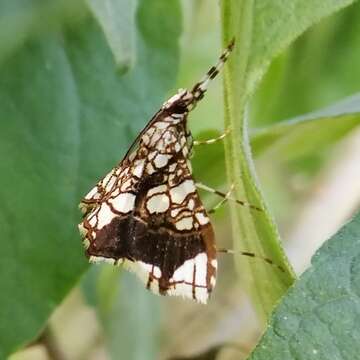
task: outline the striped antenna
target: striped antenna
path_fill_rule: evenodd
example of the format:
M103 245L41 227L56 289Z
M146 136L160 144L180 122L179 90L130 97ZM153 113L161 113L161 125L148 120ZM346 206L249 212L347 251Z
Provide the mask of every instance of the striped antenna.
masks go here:
M194 103L195 103L202 99L204 95L207 90L210 81L214 79L223 67L229 56L234 47L235 42L235 38L233 38L229 44L220 57L218 63L214 66L212 66L204 77L200 82L196 83L191 92L193 94L194 98Z

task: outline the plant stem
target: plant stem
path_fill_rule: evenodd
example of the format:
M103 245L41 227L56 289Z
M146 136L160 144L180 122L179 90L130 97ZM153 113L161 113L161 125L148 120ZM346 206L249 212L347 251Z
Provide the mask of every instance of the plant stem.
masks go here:
M251 251L261 256L265 256L271 259L286 271L282 272L266 263L239 256L235 259L237 269L241 278L241 282L252 299L255 309L260 320L265 321L277 301L294 281L295 276L280 244L279 234L269 212L268 211L256 180L256 176L249 143L247 125L246 106L249 95L246 90L248 61L251 50L251 40L254 11L254 0L222 0L221 7L223 38L224 47L235 36L236 41L234 52L225 70L224 76L225 128L231 129L231 134L225 140L225 153L227 172L230 183L235 184L235 193L238 199L244 200L262 208L264 212L257 212L234 205L231 206L231 216L235 249L246 251Z

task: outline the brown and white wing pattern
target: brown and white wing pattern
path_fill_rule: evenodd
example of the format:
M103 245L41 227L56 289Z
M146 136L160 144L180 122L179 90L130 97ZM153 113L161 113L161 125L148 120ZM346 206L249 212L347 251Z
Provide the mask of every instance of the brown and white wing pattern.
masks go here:
M177 295L193 299L199 302L206 303L210 293L215 285L217 263L213 229L211 225L205 209L200 200L193 181L190 170L184 157L179 156L174 158L162 173L162 177L153 176L144 186L136 201L136 209L133 220L136 224L136 242L133 255L136 261L131 265L145 270L145 278L146 286L154 292L166 295Z
M87 255L92 262L105 261L114 264L122 264L131 271L135 272L152 292L163 295L178 295L205 303L215 284L217 263L213 229L196 190L187 158L188 151L184 129L170 120L154 123L155 130L151 128L144 134L138 149L101 181L82 202L86 204L93 194L102 193L101 201L97 201L85 214L83 221L79 226L84 238Z
M201 202L195 186L189 161L192 144L191 134L187 129L187 115L204 95L210 82L223 66L233 46L233 41L221 56L217 65L211 68L203 79L193 87L191 91L180 89L178 93L166 101L134 142L137 147L132 146L121 163L111 171L81 200L80 207L83 213L83 220L79 225L87 255L92 262L105 261L114 264L122 264L127 268L135 272L145 284L147 288L157 294L183 296L205 304L215 285L217 264L214 232L206 211Z
M97 184L82 200L79 206L84 216L83 220L79 225L79 230L83 237L83 241L86 248L95 240L96 235L96 231L98 231L111 222L115 216L122 216L133 211L135 201L136 187L139 180L143 173L145 165L146 159L140 157L137 150L131 154L129 158L125 158L119 165L114 168L101 180Z

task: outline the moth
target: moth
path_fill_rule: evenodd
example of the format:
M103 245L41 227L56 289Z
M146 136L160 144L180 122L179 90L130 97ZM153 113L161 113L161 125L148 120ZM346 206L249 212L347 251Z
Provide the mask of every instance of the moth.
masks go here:
M182 296L202 303L206 303L216 283L217 261L214 231L207 212L198 194L196 183L193 178L190 157L194 143L187 122L189 113L203 97L211 80L219 73L234 46L233 40L222 54L217 64L209 69L205 77L190 90L182 89L164 103L137 137L121 162L110 171L81 201L79 206L84 215L79 227L89 262L103 261L116 265L121 265L137 274L146 287L156 294Z

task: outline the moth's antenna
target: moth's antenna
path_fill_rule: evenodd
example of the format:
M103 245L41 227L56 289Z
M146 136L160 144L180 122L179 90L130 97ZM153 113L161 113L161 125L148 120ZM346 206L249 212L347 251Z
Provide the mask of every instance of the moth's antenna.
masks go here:
M233 38L227 47L223 52L219 59L218 63L214 66L212 66L204 77L200 82L196 83L191 92L194 97L194 104L195 104L202 99L204 95L207 90L210 81L214 79L223 67L229 56L234 47L235 42L235 38Z

